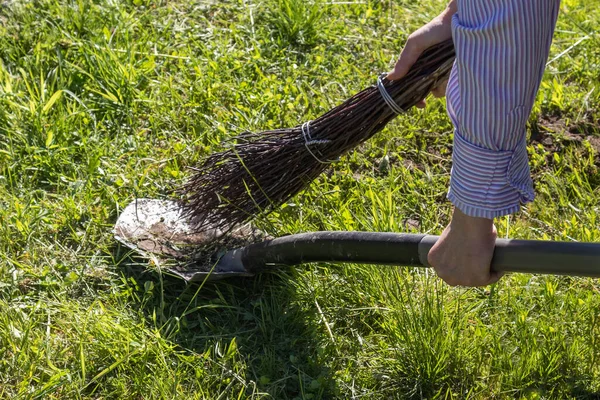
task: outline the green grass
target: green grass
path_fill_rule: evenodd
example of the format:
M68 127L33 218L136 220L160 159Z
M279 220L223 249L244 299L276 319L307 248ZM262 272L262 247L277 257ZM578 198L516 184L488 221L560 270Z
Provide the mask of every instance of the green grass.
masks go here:
M486 289L447 288L430 272L416 269L347 265L309 265L249 279L190 286L153 272L157 267L133 258L112 239L111 229L121 209L136 197L166 198L204 155L222 148L222 140L238 133L293 125L316 116L374 81L377 74L390 68L408 34L445 7L443 1L304 2L299 0L232 1L6 1L0 8L0 398L123 399L182 398L215 399L403 399L408 398L545 399L600 398L600 301L598 280L515 274ZM538 199L517 215L496 221L500 235L514 238L600 241L600 62L600 1L564 0L550 63L528 127L533 139L529 148ZM392 123L385 131L337 164L305 192L260 223L275 235L326 229L439 233L448 221L451 206L445 199L449 176L452 130L442 101L432 100L425 111L414 110ZM389 168L379 168L380 159L389 157Z

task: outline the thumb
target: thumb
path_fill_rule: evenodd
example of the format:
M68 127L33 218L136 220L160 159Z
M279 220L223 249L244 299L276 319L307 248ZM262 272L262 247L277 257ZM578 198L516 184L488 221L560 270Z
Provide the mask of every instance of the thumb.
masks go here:
M422 51L411 43L410 40L407 43L394 67L393 71L389 72L386 79L392 80L396 80L400 79L406 75L422 53Z

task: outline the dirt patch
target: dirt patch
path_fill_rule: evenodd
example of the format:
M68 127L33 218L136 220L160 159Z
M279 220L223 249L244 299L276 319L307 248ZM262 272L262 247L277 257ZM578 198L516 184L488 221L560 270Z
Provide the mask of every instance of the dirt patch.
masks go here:
M592 147L599 156L600 154L600 137L592 136L591 136L587 138L587 139Z
M564 120L554 117L544 117L539 119L535 125L531 127L531 131L530 144L540 144L550 153L559 152L570 146L580 146L586 140L595 152L595 165L600 166L600 129L600 120L597 125L589 121L580 122L567 125Z

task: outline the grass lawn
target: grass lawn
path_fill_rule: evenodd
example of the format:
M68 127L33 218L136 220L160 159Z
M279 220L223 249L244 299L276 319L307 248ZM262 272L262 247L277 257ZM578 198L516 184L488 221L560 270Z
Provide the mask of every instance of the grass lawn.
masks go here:
M427 270L357 265L309 265L246 279L188 286L158 272L159 266L133 258L115 243L110 230L122 208L137 197L168 198L205 154L222 149L224 139L241 132L291 126L317 116L374 81L379 73L390 69L408 34L444 9L444 0L334 1L318 3L295 0L152 1L148 0L7 0L0 4L0 398L39 399L411 399L531 399L600 398L600 283L595 279L514 274L485 289L448 288ZM600 242L600 0L563 0L558 29L538 99L528 124L530 161L538 199L513 217L496 220L501 237ZM450 204L445 200L451 160L452 131L443 100L430 100L426 110L414 110L394 121L379 135L337 163L305 192L258 224L274 235L320 230L354 230L440 233L450 217Z

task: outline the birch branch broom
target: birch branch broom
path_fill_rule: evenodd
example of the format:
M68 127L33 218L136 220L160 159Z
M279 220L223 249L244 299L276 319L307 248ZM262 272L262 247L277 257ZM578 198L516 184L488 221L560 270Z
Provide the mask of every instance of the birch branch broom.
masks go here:
M183 213L198 230L208 227L226 230L273 210L304 189L328 167L330 163L381 131L390 121L422 100L439 82L447 77L453 65L455 54L452 40L448 40L426 50L404 78L392 82L380 75L376 85L366 88L316 119L292 128L271 130L260 133L246 133L234 138L236 142L229 149L209 155L200 165L194 168L192 176L177 191L182 199Z

